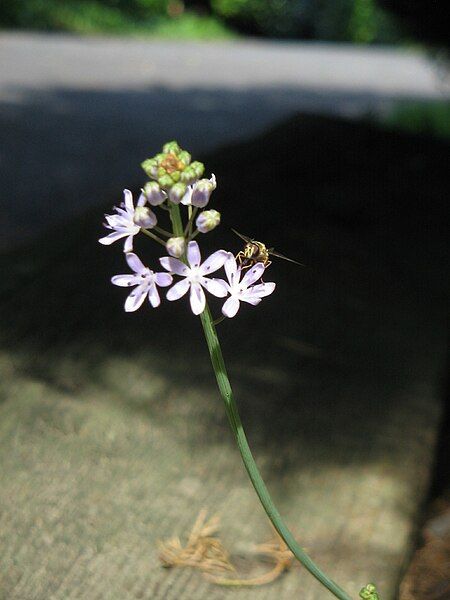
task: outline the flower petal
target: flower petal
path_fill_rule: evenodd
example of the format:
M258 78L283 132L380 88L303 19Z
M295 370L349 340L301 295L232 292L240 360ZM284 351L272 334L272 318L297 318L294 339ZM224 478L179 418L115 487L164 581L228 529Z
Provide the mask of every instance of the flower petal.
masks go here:
M201 256L199 247L197 241L192 241L188 243L187 252L187 256L188 262L191 267L199 267L201 260Z
M159 306L161 302L159 294L157 288L155 284L152 284L149 289L148 291L148 295L149 301L153 308L155 308Z
M240 295L239 298L240 300L250 304L254 306L258 305L261 302L262 298L258 296L244 295Z
M133 285L137 285L139 283L139 279L135 275L129 274L119 274L121 275L112 276L111 281L114 285L122 287L128 287Z
M206 302L204 291L199 283L191 283L190 299L190 303L192 311L194 315L198 315L202 313L205 308Z
M229 253L224 250L218 250L208 257L205 261L201 266L199 270L201 275L206 275L214 272L221 268L224 264L228 257Z
M237 270L237 264L236 260L231 252L228 252L228 256L224 266L225 268L225 272L227 275L228 281L229 281L231 286L232 286L234 282L234 278Z
M188 187L187 185L187 189L185 194L181 200L181 203L184 205L190 205L191 203L192 194L193 190L193 185L189 185Z
M236 297L232 296L233 297L228 298L224 304L222 308L222 312L224 316L231 318L235 316L239 309L240 303L238 299Z
M137 202L137 206L143 206L146 204L147 200L147 199L144 193L142 191Z
M189 273L189 268L183 263L179 260L175 258L171 257L161 257L159 260L161 265L167 270L178 275L185 276Z
M148 292L148 285L139 285L130 293L125 302L125 312L133 312L137 310L143 303Z
M127 189L124 189L123 194L124 192L124 200L125 208L129 211L134 211L133 198L131 191Z
M261 284L259 284L251 287L243 294L251 296L256 296L261 298L270 295L275 290L276 284L273 282L266 282Z
M169 301L173 301L178 299L185 295L190 287L190 283L187 279L183 279L175 284L167 293L166 297Z
M126 253L130 253L133 249L133 234L127 237L124 244L124 252Z
M241 283L243 287L248 287L256 281L260 279L264 272L265 268L263 263L257 263L246 272L243 278Z
M129 234L128 230L124 232L114 232L110 234L107 236L103 237L98 240L101 244L105 245L109 245L120 239L129 235Z
M155 273L155 281L158 286L163 287L165 287L170 286L173 280L172 276L168 273Z
M228 292L228 287L225 281L220 279L210 279L203 277L201 281L201 285L203 285L208 292L217 297L223 298L227 296Z
M127 253L126 256L127 263L134 272L139 274L143 272L146 268L136 254L132 253Z

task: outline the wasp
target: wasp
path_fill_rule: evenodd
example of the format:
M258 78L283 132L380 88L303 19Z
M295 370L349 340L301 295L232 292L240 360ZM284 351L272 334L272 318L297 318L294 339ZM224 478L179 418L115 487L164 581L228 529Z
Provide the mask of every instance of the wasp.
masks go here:
M266 269L271 263L270 256L273 256L291 262L300 266L304 266L303 264L295 260L289 258L275 251L274 248L267 248L264 243L250 238L232 229L232 231L242 239L246 243L243 250L237 253L236 259L242 269L246 269L251 267L257 263L262 263Z

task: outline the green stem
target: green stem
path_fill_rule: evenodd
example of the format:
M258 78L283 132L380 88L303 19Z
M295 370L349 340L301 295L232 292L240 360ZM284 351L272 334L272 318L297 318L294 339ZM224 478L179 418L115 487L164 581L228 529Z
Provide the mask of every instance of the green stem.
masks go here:
M294 555L313 576L318 580L332 593L341 600L351 600L350 596L335 583L326 576L298 544L284 522L273 502L258 469L248 444L228 377L218 338L211 314L207 305L204 312L200 315L211 359L220 393L225 404L225 409L239 449L243 462L256 492L270 520L277 531Z
M342 600L351 600L350 596L322 572L298 544L282 519L272 500L258 469L248 444L228 377L220 345L213 320L208 305L200 316L219 390L225 405L225 409L243 461L248 474L264 509L273 525L294 555L313 576L318 580L336 597ZM175 236L183 235L183 227L178 205L169 204L170 216Z
M143 228L141 228L141 232L143 233L152 239L165 247L166 245L166 243L157 236L148 230Z

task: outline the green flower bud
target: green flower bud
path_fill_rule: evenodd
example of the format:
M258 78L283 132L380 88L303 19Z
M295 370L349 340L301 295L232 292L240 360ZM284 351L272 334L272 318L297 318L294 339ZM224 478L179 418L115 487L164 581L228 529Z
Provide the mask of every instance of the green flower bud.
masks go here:
M181 173L180 181L184 182L184 183L188 184L192 183L197 180L197 177L194 170L189 166L183 171Z
M201 178L203 174L205 169L204 164L198 161L194 161L190 166L194 171L197 178Z
M170 174L170 175L172 179L176 182L178 182L180 180L181 172L179 171L175 171Z
M173 154L178 155L181 151L181 149L176 141L172 141L165 144L164 143L163 149L163 153L168 154L172 153Z
M164 174L158 178L158 183L162 189L170 189L174 183L174 182L170 176L166 174Z
M171 188L169 192L169 199L172 203L177 204L179 204L186 192L186 185L183 183L179 182L179 183L174 184Z
M164 167L160 166L157 170L157 177L159 178L164 176L165 174L166 176L166 171Z
M173 237L168 239L166 246L167 251L170 255L174 257L179 258L183 255L185 251L186 245L184 237Z
M154 159L147 159L141 163L141 166L148 176L153 178L157 177L158 166L156 160Z
M364 600L380 600L379 596L377 592L376 587L374 584L370 583L363 588L361 590L359 594L360 598Z
M221 215L217 210L212 209L210 210L204 211L197 217L196 224L198 230L202 233L206 233L212 230L220 224Z
M181 151L178 155L179 160L181 160L186 166L190 164L191 160L191 156L189 152L185 151Z

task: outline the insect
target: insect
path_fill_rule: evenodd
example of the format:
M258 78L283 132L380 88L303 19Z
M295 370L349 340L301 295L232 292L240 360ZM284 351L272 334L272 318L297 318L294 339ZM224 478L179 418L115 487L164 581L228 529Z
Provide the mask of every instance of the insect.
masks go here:
M236 259L242 269L246 269L260 262L267 268L271 263L269 256L273 256L291 262L300 266L304 266L303 264L295 260L289 258L275 251L274 248L267 248L265 244L259 241L250 238L233 229L231 230L245 242L246 242L244 249L237 253Z

